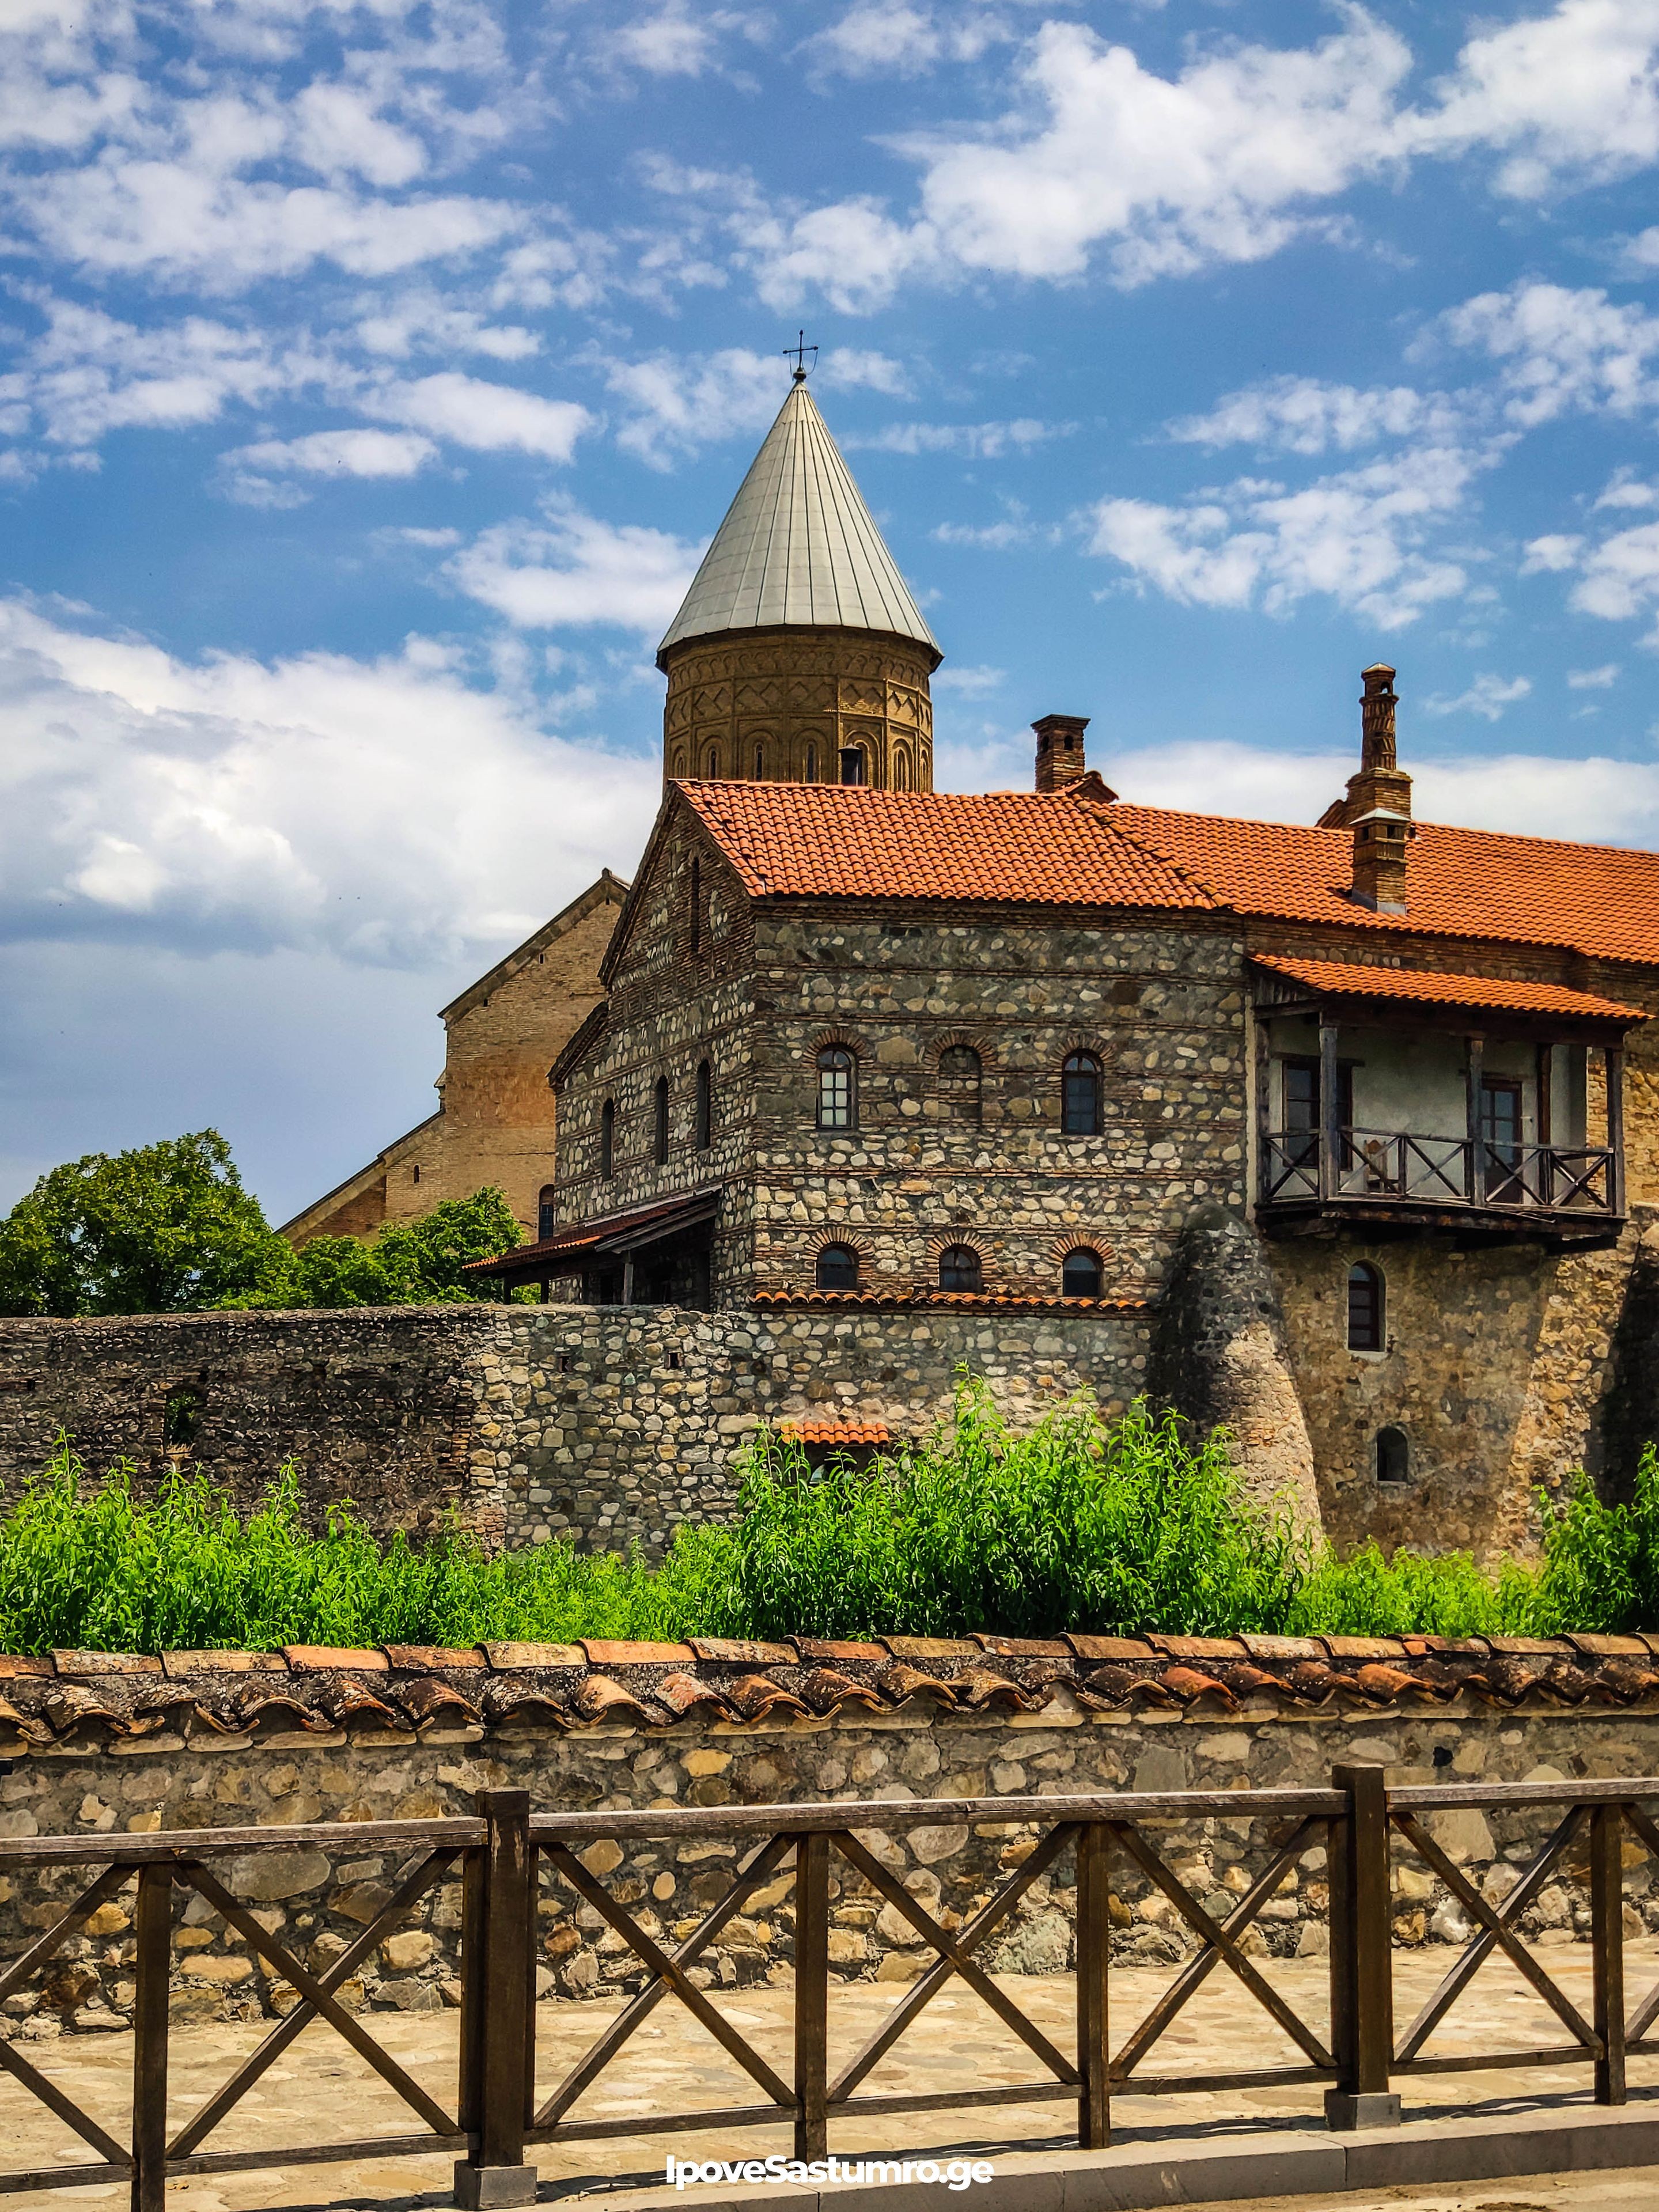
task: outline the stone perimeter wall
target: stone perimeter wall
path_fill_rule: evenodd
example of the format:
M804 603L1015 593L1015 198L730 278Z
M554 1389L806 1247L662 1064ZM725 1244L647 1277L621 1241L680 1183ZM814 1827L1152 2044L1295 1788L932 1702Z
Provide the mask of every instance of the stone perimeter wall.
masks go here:
M1151 1317L1140 1309L1073 1316L1003 1310L694 1312L686 1309L483 1306L287 1314L200 1314L88 1322L0 1321L0 1480L8 1494L42 1464L63 1428L95 1473L124 1455L158 1474L167 1394L186 1383L202 1396L196 1463L250 1497L293 1455L316 1506L349 1493L380 1526L419 1526L453 1506L490 1541L516 1544L562 1534L596 1549L636 1542L659 1553L680 1522L725 1518L736 1504L732 1451L759 1421L792 1417L884 1421L896 1435L921 1434L947 1410L959 1364L987 1376L1018 1419L1090 1384L1110 1412L1121 1411L1144 1384Z
M438 1728L422 1736L281 1734L252 1742L201 1735L30 1753L0 1762L0 1834L151 1832L181 1827L440 1816L468 1811L480 1787L526 1787L538 1810L1022 1794L1322 1784L1339 1759L1382 1761L1393 1784L1650 1774L1659 1768L1659 1708L1610 1716L1532 1711L1213 1717L1086 1714L1062 1691L1040 1712L991 1717L912 1711L760 1725L597 1726L580 1734ZM333 1856L301 1850L245 1856L216 1869L265 1926L317 1971L332 1963L384 1906L401 1861L380 1850ZM0 2038L28 2042L127 2026L134 1994L130 1894L102 1905L44 1978L0 2006ZM904 1838L865 1830L866 1843L946 1928L958 1926L1035 1847L1036 1825L921 1827ZM582 1853L587 1866L656 1938L684 1936L730 1884L740 1848L720 1840L625 1847L602 1838ZM291 2009L295 1996L201 1900L179 1893L172 2009L181 2021L247 2020ZM349 2008L433 2012L459 2002L459 1876L441 1881L405 1928L381 1944L341 1992ZM538 1995L608 1997L641 1985L639 1963L593 1911L543 1878ZM833 1862L831 1975L840 1980L909 1981L932 1960L907 1923L842 1860ZM1229 1908L1260 1869L1272 1824L1223 1819L1157 1831L1172 1868L1213 1913ZM793 1974L793 1896L787 1872L755 1896L690 1977L702 1986L787 1983ZM1492 1899L1507 1895L1552 1815L1452 1811L1432 1818L1439 1842ZM1070 1964L1074 1894L1066 1859L1035 1883L987 1961L997 1972L1060 1972ZM1254 1954L1318 1956L1328 1949L1326 1855L1316 1846L1243 1944ZM1163 1897L1121 1861L1113 1869L1114 1957L1127 1964L1174 1964L1195 1948ZM15 1956L86 1883L82 1869L13 1867L0 1880L0 1958ZM1395 1943L1462 1943L1470 1931L1448 1892L1402 1850L1394 1875ZM1588 1925L1587 1870L1580 1864L1544 1890L1522 1926L1582 1935ZM1645 1863L1626 1866L1627 1927L1659 1929L1659 1895Z

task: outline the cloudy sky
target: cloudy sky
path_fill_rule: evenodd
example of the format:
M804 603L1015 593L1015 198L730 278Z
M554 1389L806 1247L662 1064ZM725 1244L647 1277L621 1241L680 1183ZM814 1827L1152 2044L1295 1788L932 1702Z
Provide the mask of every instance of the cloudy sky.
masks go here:
M1658 0L1564 0L1554 9L1088 0L541 1L0 0L0 1204L60 1158L217 1122L279 1219L431 1109L441 1002L609 865L630 870L655 805L661 687L651 652L787 381L781 351L801 323L822 348L814 389L948 655L938 682L941 782L968 788L1026 781L1033 716L1088 713L1091 757L1127 796L1307 820L1338 790L1356 744L1358 669L1378 656L1399 665L1405 746L1427 815L1583 838L1659 843L1659 454Z

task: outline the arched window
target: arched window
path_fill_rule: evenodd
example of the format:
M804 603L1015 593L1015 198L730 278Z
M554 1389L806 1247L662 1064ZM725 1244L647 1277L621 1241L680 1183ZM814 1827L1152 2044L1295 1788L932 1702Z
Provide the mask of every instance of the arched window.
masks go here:
M764 749L763 744L757 744L754 753L754 775L756 780L761 780L764 778L765 766Z
M670 773L672 780L684 780L686 771L685 755L683 749L677 748L672 756Z
M666 1075L658 1078L653 1092L653 1159L658 1165L666 1164L669 1155L669 1085Z
M708 1151L712 1142L712 1072L709 1061L705 1060L698 1064L696 1078L695 1137L696 1148L699 1151Z
M694 956L700 949L702 933L702 902L700 860L694 855L690 866L690 900L689 928L690 948Z
M537 1237L538 1242L546 1240L555 1233L556 1224L556 1186L543 1186L538 1194Z
M893 766L892 787L896 792L908 792L910 787L909 758L908 751L901 746L895 752Z
M709 780L717 780L719 775L719 755L717 747L710 747L707 757L707 775Z
M1099 1297L1103 1287L1103 1264L1100 1255L1091 1248L1077 1248L1066 1254L1062 1262L1062 1295L1070 1297Z
M859 1255L854 1247L842 1243L831 1243L822 1247L817 1254L816 1269L816 1287L826 1291L854 1291L859 1287Z
M945 1291L977 1293L982 1287L982 1272L981 1257L977 1250L970 1245L962 1243L947 1246L940 1252L939 1262L939 1289Z
M1098 1134L1101 1127L1101 1065L1094 1053L1084 1051L1072 1054L1064 1061L1062 1074L1062 1133L1071 1134Z
M866 782L866 757L863 748L855 745L842 749L839 755L840 781L843 786L862 786Z
M603 1103L600 1115L599 1172L601 1178L609 1180L614 1174L614 1139L616 1111L614 1100L608 1098Z
M1404 1484L1410 1480L1410 1447L1405 1433L1396 1426L1388 1426L1379 1431L1376 1438L1376 1475L1379 1483Z
M963 1043L944 1047L939 1056L937 1086L942 1120L975 1127L981 1122L982 1105L982 1075L981 1056L975 1048Z
M835 1046L823 1048L817 1055L817 1127L830 1130L849 1130L854 1127L856 1064L854 1054L845 1047Z
M1347 1279L1346 1340L1350 1351L1376 1352L1384 1350L1384 1283L1381 1269L1368 1262L1358 1262L1350 1267Z
M813 784L817 779L817 761L816 744L809 743L805 750L804 781Z

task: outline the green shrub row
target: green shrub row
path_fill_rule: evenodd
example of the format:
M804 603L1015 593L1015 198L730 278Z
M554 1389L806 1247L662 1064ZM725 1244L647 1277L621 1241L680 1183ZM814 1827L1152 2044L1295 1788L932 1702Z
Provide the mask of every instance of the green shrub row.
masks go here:
M270 1648L289 1642L334 1645L719 1635L1133 1632L1546 1633L1659 1626L1659 1455L1644 1454L1630 1505L1603 1504L1582 1477L1559 1504L1544 1501L1539 1564L1487 1572L1466 1554L1382 1553L1374 1544L1340 1559L1244 1492L1221 1436L1199 1441L1141 1407L1108 1424L1085 1396L1052 1411L1028 1431L1010 1431L984 1386L963 1380L951 1425L872 1465L810 1469L798 1445L763 1431L744 1455L739 1519L731 1527L681 1529L660 1567L552 1542L489 1559L459 1527L421 1542L375 1536L346 1505L309 1526L291 1467L246 1515L204 1473L175 1472L144 1497L125 1466L92 1485L65 1442L43 1474L0 1518L0 1650Z

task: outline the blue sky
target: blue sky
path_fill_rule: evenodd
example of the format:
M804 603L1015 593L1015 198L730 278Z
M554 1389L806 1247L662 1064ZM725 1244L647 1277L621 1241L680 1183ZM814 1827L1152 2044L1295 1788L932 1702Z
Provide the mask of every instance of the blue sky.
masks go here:
M1356 744L1358 670L1379 656L1400 666L1403 750L1426 816L1590 839L1659 843L1653 680L1659 636L1658 0L1565 0L1553 9L899 1L308 6L306 0L0 0L0 1203L60 1158L216 1122L279 1219L431 1109L443 1001L609 865L630 870L656 805L661 683L651 652L784 389L796 325L822 346L814 390L948 656L937 684L940 783L970 788L1028 781L1033 717L1088 713L1091 759L1127 797L1309 820L1340 787Z

